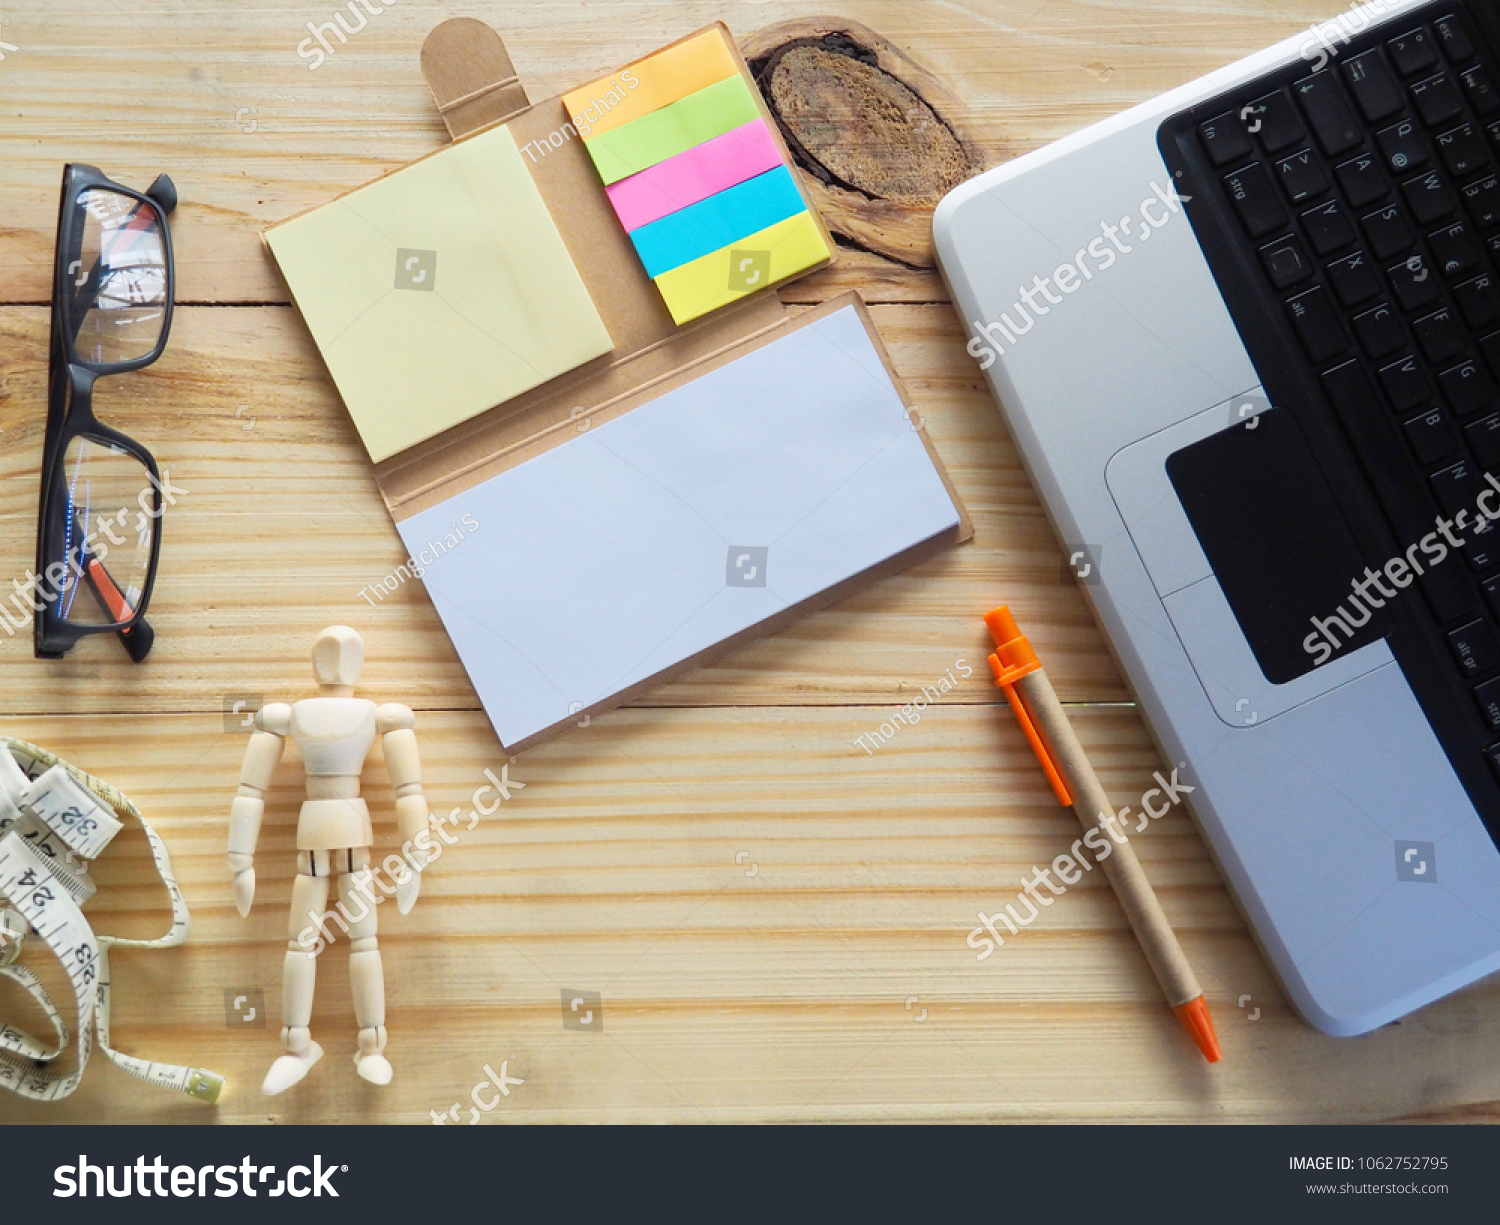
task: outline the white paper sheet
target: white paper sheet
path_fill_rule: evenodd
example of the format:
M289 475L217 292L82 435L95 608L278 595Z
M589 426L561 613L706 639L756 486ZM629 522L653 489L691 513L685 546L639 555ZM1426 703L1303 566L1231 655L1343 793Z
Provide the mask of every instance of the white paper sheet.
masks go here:
M854 307L822 318L397 525L409 552L425 569L423 580L503 745L512 746L823 590L958 525L959 516Z

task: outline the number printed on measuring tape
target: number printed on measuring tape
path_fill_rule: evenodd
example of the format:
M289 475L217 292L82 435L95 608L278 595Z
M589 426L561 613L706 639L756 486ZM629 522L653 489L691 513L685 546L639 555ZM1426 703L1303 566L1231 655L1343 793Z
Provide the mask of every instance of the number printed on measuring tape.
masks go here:
M68 775L64 767L59 763L48 769L32 783L22 797L21 804L36 814L81 858L88 860L97 858L124 826L100 801Z
M18 983L39 1005L54 1030L55 1041L48 1045L10 1024L0 1023L0 1087L37 1100L57 1100L71 1094L80 1082L95 1041L111 1062L142 1079L213 1104L225 1086L223 1077L204 1069L153 1062L116 1051L110 1046L110 947L164 948L182 944L188 932L188 913L164 843L125 795L88 776L86 787L52 756L23 742L0 737L0 782L10 775L12 763L27 775L39 774L20 796L21 815L7 818L5 804L0 806L0 977ZM124 825L90 788L97 789L122 814L138 820L171 903L172 925L165 936L149 941L95 935L80 908L94 890L85 861L107 846ZM68 1048L73 1031L35 973L15 962L29 927L63 965L72 988L78 1048L77 1066L66 1074L49 1066Z

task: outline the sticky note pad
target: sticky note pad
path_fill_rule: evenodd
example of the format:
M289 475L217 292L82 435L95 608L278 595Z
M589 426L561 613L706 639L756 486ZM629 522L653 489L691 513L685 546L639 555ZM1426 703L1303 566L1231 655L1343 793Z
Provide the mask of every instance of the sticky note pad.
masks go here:
M958 528L962 518L855 306L844 306L792 330L581 434L569 431L558 445L397 523L413 557L460 522L477 522L479 529L426 567L426 587L502 744L512 749L630 691L854 577Z
M609 186L606 190L614 210L627 231L632 231L764 172L783 165L781 151L764 122L758 119L706 142Z
M718 193L631 232L630 237L649 275L654 277L717 250L743 236L752 234L806 209L789 171L783 165L778 167Z
M712 28L643 59L608 78L603 78L563 95L563 103L581 136L585 138L611 130L738 73L738 63L719 28Z
M604 133L584 138L585 146L606 186L761 117L761 113L746 81L737 74L710 85L664 107Z
M611 350L611 341L508 128L498 127L462 141L268 231L266 239L372 459L380 461Z
M801 212L763 230L749 234L727 246L657 276L654 280L675 322L680 325L819 264L829 257L824 236L809 213Z

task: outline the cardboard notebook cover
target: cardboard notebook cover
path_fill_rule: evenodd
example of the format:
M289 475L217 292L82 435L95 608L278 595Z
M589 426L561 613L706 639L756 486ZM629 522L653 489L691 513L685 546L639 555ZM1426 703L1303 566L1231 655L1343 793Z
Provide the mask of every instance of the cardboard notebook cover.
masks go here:
M476 486L795 330L815 319L853 305L958 515L957 527L858 573L642 681L505 748L516 752L587 716L622 705L644 691L896 572L973 535L971 522L858 295L850 292L793 317L770 287L682 326L675 324L621 224L560 96L530 105L499 34L477 19L454 18L433 29L421 51L422 69L447 128L455 141L503 123L526 154L534 181L614 343L614 350L375 465L376 483L397 525ZM787 156L778 130L737 50L736 58L769 129Z

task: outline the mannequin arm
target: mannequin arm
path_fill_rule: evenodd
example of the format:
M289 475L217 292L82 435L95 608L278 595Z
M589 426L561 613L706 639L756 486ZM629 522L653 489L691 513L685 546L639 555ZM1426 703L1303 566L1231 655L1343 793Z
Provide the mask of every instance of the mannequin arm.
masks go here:
M255 885L253 860L264 810L264 794L269 787L284 749L284 738L289 728L290 710L288 706L278 704L264 707L255 716L256 731L252 732L243 762L239 787L230 809L228 848L228 866L233 875L235 903L242 917L248 915L253 900Z
M393 703L379 706L376 713L377 731L381 734L384 760L394 790L398 827L404 844L413 842L428 825L428 805L422 790L420 761L414 729L415 715L408 707ZM426 863L425 853L419 845L413 845L407 855L415 871L406 885L398 888L398 908L402 914L409 912L416 899L420 886L420 872Z

